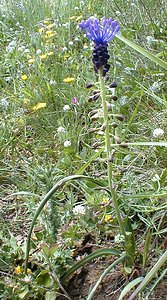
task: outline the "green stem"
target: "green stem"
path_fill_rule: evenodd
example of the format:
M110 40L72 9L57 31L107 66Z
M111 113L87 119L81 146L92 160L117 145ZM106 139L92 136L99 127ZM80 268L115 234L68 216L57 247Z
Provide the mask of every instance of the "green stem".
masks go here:
M113 202L117 218L120 228L121 233L126 237L126 235L121 216L117 199L116 193L113 187L112 165L111 158L111 150L110 141L109 122L108 113L107 109L106 98L105 85L102 72L102 69L100 69L99 72L100 86L101 90L101 94L103 110L104 117L105 131L105 144L107 155L108 176L108 180L109 186L111 192L112 198L112 202Z

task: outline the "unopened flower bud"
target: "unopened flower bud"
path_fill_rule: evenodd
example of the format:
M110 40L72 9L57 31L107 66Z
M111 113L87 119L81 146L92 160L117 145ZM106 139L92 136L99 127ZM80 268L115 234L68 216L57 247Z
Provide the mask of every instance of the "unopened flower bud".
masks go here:
M124 116L122 115L116 115L116 117L119 121L123 121L124 120Z
M84 86L88 89L94 86L94 84L90 83L88 83Z
M109 76L107 74L104 78L104 80L106 83L109 79Z
M112 82L109 86L111 88L116 88L117 87L117 83L116 82Z
M93 92L94 96L96 94L100 94L100 90L94 90Z
M118 97L114 95L112 97L111 95L111 99L114 101L117 101L118 99Z
M90 111L88 115L89 115L90 118L98 112L98 110L93 110L91 111Z
M117 123L113 123L110 125L114 128L117 128L118 126L118 124Z
M111 155L109 158L109 162L113 162L114 160L113 156Z
M114 137L115 141L116 144L120 144L121 142L119 137L116 136Z
M120 147L123 148L128 148L128 145L126 144L120 144Z
M97 131L99 129L95 128L90 128L89 130L88 128L88 133L92 133Z
M99 148L101 145L101 143L99 142L95 142L92 146L93 149Z

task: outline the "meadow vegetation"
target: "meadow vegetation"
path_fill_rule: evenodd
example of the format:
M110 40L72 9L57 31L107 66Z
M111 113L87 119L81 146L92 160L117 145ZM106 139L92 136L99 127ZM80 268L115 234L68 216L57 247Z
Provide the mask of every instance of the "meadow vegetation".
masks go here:
M0 0L0 38L1 42L0 79L1 90L0 99L0 271L0 299L39 299L54 300L64 293L64 299L92 299L81 296L77 298L67 295L65 283L62 279L66 271L78 261L99 249L110 248L123 252L125 242L120 232L111 196L108 188L106 154L104 150L104 133L100 97L95 97L99 92L98 76L94 72L91 59L92 45L79 28L78 23L92 16L99 18L106 16L117 20L121 28L121 34L129 40L139 45L164 62L166 61L166 39L167 31L165 20L167 9L167 2L162 0L135 1L87 0L83 1L71 0L58 1L26 0L19 1L9 0ZM120 265L120 271L125 279L118 291L118 296L128 283L137 277L143 278L163 255L166 247L167 171L167 132L166 69L152 61L130 47L117 37L108 45L110 69L108 82L106 79L107 100L118 117L115 131L112 166L114 187L117 191L121 215L124 221L125 230L133 235L134 249L134 263L130 266ZM89 177L81 180L68 181L50 197L38 216L32 233L27 273L24 272L27 237L32 220L43 198L57 182L68 176L78 175ZM146 287L141 291L138 299L158 299L152 296L157 287L165 276L165 262ZM117 86L112 97L109 85L115 81ZM160 300L166 299L164 287ZM86 89L88 83L93 85ZM131 143L127 148L125 143ZM103 299L118 299L109 297Z

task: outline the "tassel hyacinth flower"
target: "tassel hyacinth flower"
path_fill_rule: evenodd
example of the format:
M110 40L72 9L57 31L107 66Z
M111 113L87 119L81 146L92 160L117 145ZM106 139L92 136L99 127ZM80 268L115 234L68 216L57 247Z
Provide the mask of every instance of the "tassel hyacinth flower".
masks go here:
M120 26L118 24L116 20L112 20L112 18L108 19L104 17L101 21L101 22L96 18L90 17L89 19L78 24L81 29L90 40L94 42L94 47L92 55L92 60L96 74L101 67L103 75L104 77L108 71L110 67L108 63L109 56L108 51L108 44L114 37L118 32L120 30Z
M112 156L112 152L110 144L110 132L108 112L106 97L105 86L105 78L110 66L108 63L109 56L108 51L108 44L114 37L120 29L120 27L116 21L111 18L107 19L105 16L100 22L97 18L92 17L87 20L80 23L79 26L81 29L90 40L94 42L94 46L92 56L92 60L94 67L95 72L99 74L100 91L99 95L101 95L102 103L103 118L104 124L105 142L105 146L107 158L108 180L110 192L111 192L112 200L119 225L121 234L126 238L126 235L119 207L117 194L114 187L113 177ZM116 84L115 83L109 88L115 88ZM114 135L115 130L114 128L113 135ZM94 119L96 116L93 116ZM112 96L116 97L115 95Z

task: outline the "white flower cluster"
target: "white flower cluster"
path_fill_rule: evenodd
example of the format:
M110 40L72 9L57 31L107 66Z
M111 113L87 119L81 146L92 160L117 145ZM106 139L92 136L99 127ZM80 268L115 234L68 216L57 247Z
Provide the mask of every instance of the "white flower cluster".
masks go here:
M155 130L154 128L153 135L154 138L159 138L163 136L164 134L164 130L163 130L160 128L156 128Z
M73 214L77 216L81 215L85 215L86 211L85 207L82 205L78 205L74 206L73 210Z

